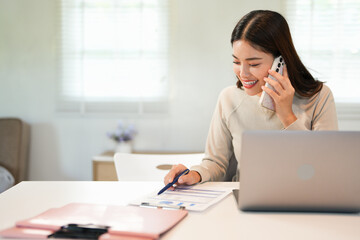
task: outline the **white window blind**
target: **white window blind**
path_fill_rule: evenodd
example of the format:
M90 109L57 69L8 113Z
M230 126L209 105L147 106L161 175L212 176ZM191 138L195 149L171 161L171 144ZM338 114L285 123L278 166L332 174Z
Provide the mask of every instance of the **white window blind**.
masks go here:
M166 111L166 104L168 92L167 70L168 54L168 13L166 0L61 0L61 40L60 48L61 54L59 94L58 106L60 111L99 112L149 113Z
M286 17L289 23L295 46L306 67L310 70L313 76L326 83L331 89L337 103L352 103L359 107L360 99L360 78L358 74L358 70L360 65L360 0L286 0Z

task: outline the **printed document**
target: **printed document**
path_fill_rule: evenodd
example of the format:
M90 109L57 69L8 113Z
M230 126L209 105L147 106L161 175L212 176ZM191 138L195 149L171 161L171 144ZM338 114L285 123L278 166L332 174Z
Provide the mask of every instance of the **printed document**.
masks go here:
M167 190L163 193L159 195L155 192L141 199L136 200L130 203L132 205L138 205L159 207L178 208L184 207L186 210L193 211L202 211L213 205L218 202L224 198L230 193L232 192L232 188L207 187L206 184L198 184L200 185L188 186L179 186L174 189L176 190Z

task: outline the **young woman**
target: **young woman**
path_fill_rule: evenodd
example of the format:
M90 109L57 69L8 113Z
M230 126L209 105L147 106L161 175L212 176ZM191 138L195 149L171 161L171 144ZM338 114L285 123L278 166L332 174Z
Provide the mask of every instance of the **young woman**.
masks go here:
M189 173L179 178L177 184L191 185L199 182L210 181L225 181L236 180L237 159L239 159L241 150L241 135L244 130L334 130L338 129L335 105L333 96L329 88L321 82L314 79L301 61L294 47L287 22L281 14L271 11L257 10L249 13L242 18L235 27L232 33L231 42L233 49L233 69L238 80L236 85L224 89L220 94L218 101L211 123L206 145L205 156L201 164L191 168ZM275 105L275 112L267 109L258 102L263 90L273 98ZM174 177L187 168L183 164L175 165L164 178L165 185L172 181ZM274 59L281 55L285 63L283 75L270 70ZM276 90L274 91L265 86L266 81ZM269 74L278 80L277 81L267 78Z

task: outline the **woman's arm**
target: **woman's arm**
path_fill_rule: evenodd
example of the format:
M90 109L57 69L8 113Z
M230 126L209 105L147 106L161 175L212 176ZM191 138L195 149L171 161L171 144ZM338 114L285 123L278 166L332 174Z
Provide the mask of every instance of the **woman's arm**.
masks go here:
M200 165L194 166L190 169L198 172L201 177L201 182L210 181L219 181L223 180L226 174L227 169L229 165L229 160L233 154L232 137L230 132L227 126L226 113L226 108L231 108L231 104L229 104L229 99L227 99L226 88L220 95L212 118L210 126L206 143L205 153L205 157Z
M196 165L190 168L190 172L186 175L181 176L176 184L179 185L192 185L199 182L223 180L226 175L226 171L228 167L230 157L233 151L231 134L227 127L223 105L222 98L226 97L226 88L220 95L211 122L206 144L205 155L200 165ZM186 169L186 166L179 164L174 166L164 178L164 183L167 184L173 180L178 174ZM229 107L228 104L225 103L225 107Z
M263 91L264 91L270 95L274 101L275 105L275 110L277 115L279 119L282 123L285 129L297 120L297 118L292 110L292 106L295 90L292 85L288 76L286 65L285 64L283 75L282 75L275 71L270 69L269 72L270 75L277 79L277 81L270 78L264 78L265 82L269 83L275 90L275 91L265 86L262 86Z
M293 112L292 108L295 92L294 88L293 88L289 79L286 66L284 68L284 76L270 69L269 73L279 81L272 80L271 78L263 79L274 87L275 91L263 86L263 90L267 92L273 99L275 103L276 113L283 125L285 130L338 130L338 124L334 98L330 89L325 84L319 93L317 93L315 106L310 108L306 114L311 115L311 126L305 126L301 120Z

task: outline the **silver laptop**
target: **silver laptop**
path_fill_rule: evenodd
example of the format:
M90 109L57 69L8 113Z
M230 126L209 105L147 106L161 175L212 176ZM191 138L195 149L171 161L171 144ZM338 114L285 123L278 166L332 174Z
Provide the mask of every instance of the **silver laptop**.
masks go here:
M242 151L240 161L240 190L238 194L238 203L241 210L248 211L305 211L328 212L360 212L360 132L332 131L250 131L243 133L242 142Z

